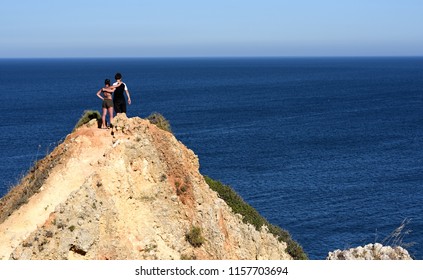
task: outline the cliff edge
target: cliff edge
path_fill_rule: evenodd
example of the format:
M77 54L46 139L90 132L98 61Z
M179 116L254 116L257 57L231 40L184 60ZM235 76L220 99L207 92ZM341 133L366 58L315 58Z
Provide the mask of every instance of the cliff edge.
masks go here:
M0 200L0 259L293 259L286 251L287 243L279 241L265 226L258 230L250 224L243 222L243 217L232 210L207 183L199 171L198 157L171 134L140 118L128 118L122 114L115 118L113 130L98 129L95 119L75 130L53 151L36 165L20 183Z

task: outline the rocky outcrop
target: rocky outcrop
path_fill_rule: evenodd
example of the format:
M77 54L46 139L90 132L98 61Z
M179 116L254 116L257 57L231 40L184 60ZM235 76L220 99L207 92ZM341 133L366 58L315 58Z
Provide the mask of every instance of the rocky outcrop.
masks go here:
M42 179L33 194L15 209L4 205L13 205L13 189L7 203L0 204L0 211L11 213L0 223L0 259L292 259L286 252L286 244L277 240L264 226L258 231L251 225L243 223L240 215L234 213L228 206L207 184L199 171L199 162L197 156L170 133L159 129L148 121L138 118L128 118L123 114L115 118L113 130L98 129L94 120L71 133L52 153L40 162L35 170L16 187L16 191L32 189L33 178L37 176L37 170L43 170Z
M388 246L384 246L378 243L373 244L369 244L363 247L360 246L355 248L350 249L341 251L342 250L336 250L328 254L327 260L410 260L412 259L407 250L399 246L394 247Z

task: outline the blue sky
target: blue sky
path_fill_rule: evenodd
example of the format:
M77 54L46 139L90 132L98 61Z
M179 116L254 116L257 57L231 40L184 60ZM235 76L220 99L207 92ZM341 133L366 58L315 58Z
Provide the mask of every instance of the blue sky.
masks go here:
M423 0L299 0L295 1L275 0L203 0L180 0L176 1L154 0L122 0L118 1L98 0L52 1L15 0L2 3L0 22L0 57L137 57L224 56L423 56Z

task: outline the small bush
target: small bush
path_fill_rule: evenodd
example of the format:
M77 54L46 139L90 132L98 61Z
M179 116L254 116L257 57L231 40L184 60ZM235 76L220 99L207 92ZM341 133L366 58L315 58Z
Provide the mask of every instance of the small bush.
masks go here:
M189 232L185 235L187 241L194 247L200 247L204 242L205 241L204 238L201 234L201 228L199 227L193 226Z
M252 225L259 231L264 224L269 230L269 232L273 234L279 241L284 241L287 245L287 251L294 259L301 260L307 259L307 256L300 245L292 239L289 233L279 227L269 223L266 219L259 214L256 209L255 209L243 200L233 189L228 186L224 185L220 182L214 180L207 176L204 176L205 180L212 190L216 191L223 200L231 207L234 212L239 214L243 216L243 222L248 223Z
M75 126L73 130L74 131L81 126L87 123L93 119L96 119L99 124L101 123L101 115L98 111L90 110L86 110L81 117Z
M172 133L170 124L168 120L166 120L164 116L159 113L155 112L155 113L150 114L147 118L150 122L151 123L155 125L161 129L166 131Z

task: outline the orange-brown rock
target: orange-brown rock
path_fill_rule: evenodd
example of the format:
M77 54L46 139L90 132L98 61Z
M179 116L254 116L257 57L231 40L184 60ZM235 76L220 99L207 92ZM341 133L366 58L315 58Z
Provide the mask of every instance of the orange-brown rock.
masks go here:
M140 118L128 118L123 114L115 118L113 130L98 129L93 121L81 127L71 134L49 155L38 164L0 203L0 212L9 213L0 220L0 259L292 259L285 251L286 244L278 240L264 228L258 232L253 226L243 223L240 215L234 214L224 201L207 185L199 171L198 157L171 134ZM186 235L194 227L200 228L203 242L195 247L188 241ZM17 207L13 202L23 193L32 189L33 194ZM37 171L42 178L37 178Z

